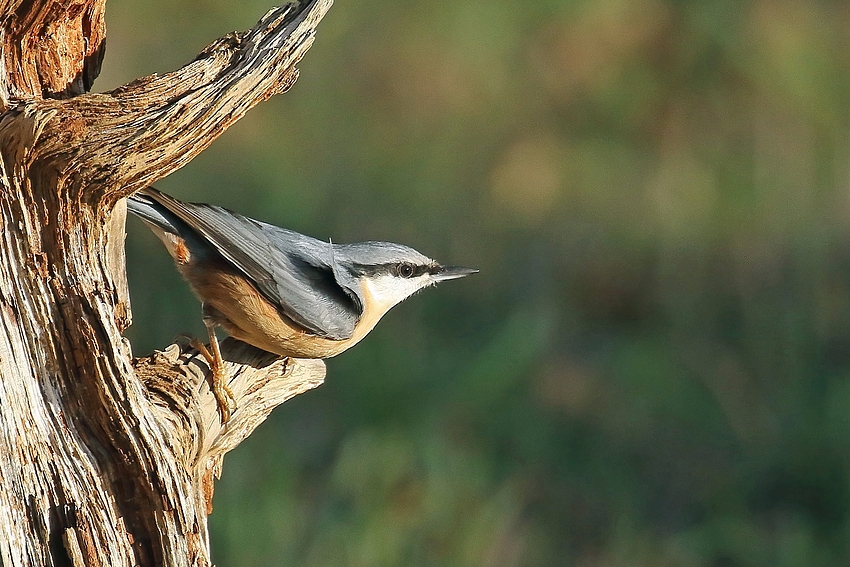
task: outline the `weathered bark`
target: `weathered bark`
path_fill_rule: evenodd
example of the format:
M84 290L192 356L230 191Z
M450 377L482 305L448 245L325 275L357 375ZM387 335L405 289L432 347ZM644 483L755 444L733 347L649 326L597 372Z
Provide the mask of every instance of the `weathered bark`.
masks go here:
M275 405L322 382L325 371L322 361L283 361L234 341L226 341L224 352L238 410L222 429L211 392L203 378L207 364L176 347L134 363L128 342L120 335L130 322L123 253L125 207L122 198L183 166L256 103L289 88L298 76L295 66L312 43L315 27L332 0L306 0L271 10L252 30L220 38L180 71L146 77L104 94L85 94L97 75L104 54L104 0L0 1L2 64L0 75L0 408L0 555L3 566L46 565L209 565L207 522L213 483L224 454L247 436Z

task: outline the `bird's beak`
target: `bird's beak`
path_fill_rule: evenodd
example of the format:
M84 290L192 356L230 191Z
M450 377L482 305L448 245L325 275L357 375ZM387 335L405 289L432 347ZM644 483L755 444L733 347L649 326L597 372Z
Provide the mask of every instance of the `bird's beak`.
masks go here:
M432 276L435 282L439 282L454 279L465 277L465 276L479 272L479 270L470 268L451 266L443 266Z

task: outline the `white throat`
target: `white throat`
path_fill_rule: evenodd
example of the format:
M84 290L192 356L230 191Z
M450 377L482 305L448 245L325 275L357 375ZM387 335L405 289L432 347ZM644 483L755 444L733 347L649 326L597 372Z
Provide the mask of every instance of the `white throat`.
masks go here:
M381 309L383 313L402 301L420 289L430 284L430 278L426 275L415 278L401 278L386 274L371 278L363 278L362 284L366 293L370 298L374 308Z

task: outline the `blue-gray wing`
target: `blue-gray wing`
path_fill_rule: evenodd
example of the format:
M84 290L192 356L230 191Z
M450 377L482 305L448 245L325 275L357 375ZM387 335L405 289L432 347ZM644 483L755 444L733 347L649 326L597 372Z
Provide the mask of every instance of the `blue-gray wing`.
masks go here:
M222 208L205 204L185 203L149 187L141 193L154 200L176 216L208 242L228 261L251 280L262 295L278 308L281 313L311 333L342 341L351 337L361 312L361 307L352 295L337 282L334 274L332 245L300 234L251 219Z

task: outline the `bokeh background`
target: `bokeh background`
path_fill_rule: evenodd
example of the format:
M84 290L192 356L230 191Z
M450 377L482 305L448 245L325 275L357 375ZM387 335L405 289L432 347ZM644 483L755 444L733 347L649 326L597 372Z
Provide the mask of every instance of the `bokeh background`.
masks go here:
M479 267L481 274L425 292L393 310L363 344L328 363L327 384L285 404L226 460L211 518L213 557L221 566L579 566L828 566L850 563L850 6L839 1L509 0L339 0L322 23L294 89L257 107L189 165L157 185L183 199L211 202L336 243L376 238L407 243L444 262ZM110 0L108 50L97 91L184 65L212 39L253 25L269 6L266 1ZM135 324L129 334L138 355L169 343L181 331L203 335L198 307L159 242L132 220L127 243Z

